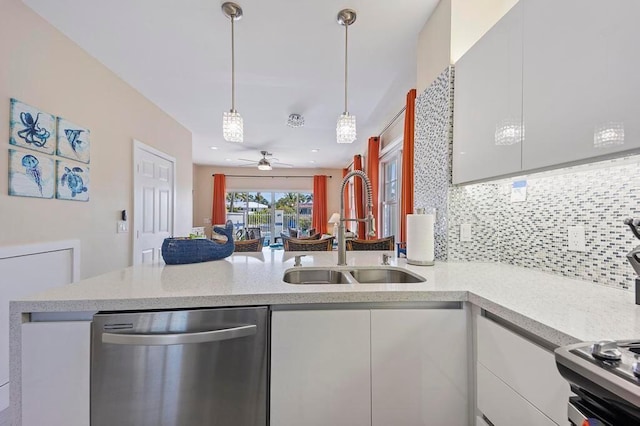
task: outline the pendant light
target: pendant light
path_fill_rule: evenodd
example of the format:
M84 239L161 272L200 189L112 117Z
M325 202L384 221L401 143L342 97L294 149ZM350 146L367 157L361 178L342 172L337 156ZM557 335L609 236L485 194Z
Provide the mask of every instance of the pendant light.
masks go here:
M223 136L226 141L239 143L243 142L243 120L241 116L235 109L235 57L234 34L234 22L240 19L243 15L242 9L238 4L231 2L226 2L222 4L222 13L231 20L231 59L232 79L231 84L232 102L231 111L223 113Z
M347 104L348 57L348 27L356 21L356 12L351 9L342 9L337 16L337 23L345 27L345 71L344 110L343 114L338 119L336 127L337 143L353 143L356 139L356 117L348 113Z

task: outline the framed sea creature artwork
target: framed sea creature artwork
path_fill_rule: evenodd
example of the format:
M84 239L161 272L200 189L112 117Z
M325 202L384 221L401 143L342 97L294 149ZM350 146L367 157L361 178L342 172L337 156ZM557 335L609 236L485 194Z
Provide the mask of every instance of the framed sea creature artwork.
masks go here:
M74 124L58 116L57 121L57 144L56 155L85 163L90 163L90 131L86 128Z
M40 154L9 149L9 195L18 196L44 198L53 198L54 192L54 164L53 159Z
M84 165L79 165L69 162L60 160L56 160L56 198L65 200L82 201L89 201L89 190L90 186L89 167Z
M10 144L13 145L34 150L48 154L53 154L55 149L55 129L56 121L54 116L22 102L12 98L10 101Z

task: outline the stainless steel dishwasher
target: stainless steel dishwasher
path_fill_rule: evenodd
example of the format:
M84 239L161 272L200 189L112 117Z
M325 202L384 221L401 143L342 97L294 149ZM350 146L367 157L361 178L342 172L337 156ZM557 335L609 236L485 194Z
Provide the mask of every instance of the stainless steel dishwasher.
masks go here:
M94 316L92 327L91 374L91 426L131 425L196 426L212 425L267 426L268 327L268 307L258 307L119 313L99 313Z

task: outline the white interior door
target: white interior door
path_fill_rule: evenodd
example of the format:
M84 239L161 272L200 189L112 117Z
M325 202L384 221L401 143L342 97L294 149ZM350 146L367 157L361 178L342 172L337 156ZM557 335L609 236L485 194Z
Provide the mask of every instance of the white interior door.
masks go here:
M161 259L161 247L164 239L173 235L174 225L175 159L138 141L134 141L134 233L133 264L154 263Z

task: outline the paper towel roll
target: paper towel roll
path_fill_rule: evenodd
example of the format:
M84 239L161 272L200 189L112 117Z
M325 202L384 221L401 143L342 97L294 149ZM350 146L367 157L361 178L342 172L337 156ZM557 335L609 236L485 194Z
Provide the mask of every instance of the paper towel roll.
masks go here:
M415 265L434 265L434 232L435 214L409 214L407 217L407 228L406 249L407 263Z

